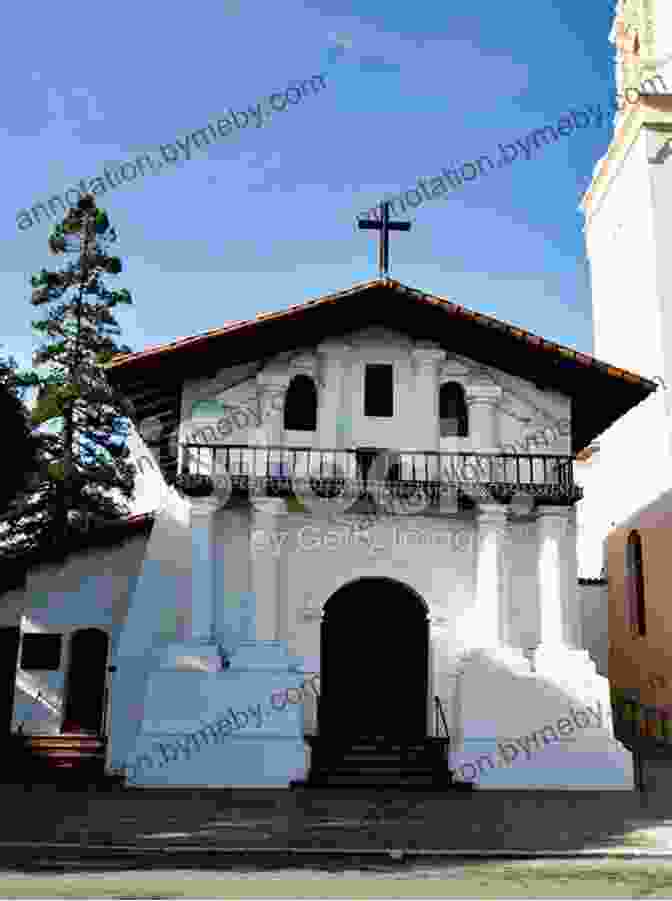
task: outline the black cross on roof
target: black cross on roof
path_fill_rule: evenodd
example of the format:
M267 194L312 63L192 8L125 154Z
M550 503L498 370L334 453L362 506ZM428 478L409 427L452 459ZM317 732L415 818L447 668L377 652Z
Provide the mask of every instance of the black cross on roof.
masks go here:
M361 229L374 229L381 232L379 248L379 273L381 278L387 278L389 270L389 232L397 230L400 231L409 231L411 227L411 223L406 221L400 222L389 222L389 209L390 203L386 201L380 204L381 217L380 220L358 220L358 227Z

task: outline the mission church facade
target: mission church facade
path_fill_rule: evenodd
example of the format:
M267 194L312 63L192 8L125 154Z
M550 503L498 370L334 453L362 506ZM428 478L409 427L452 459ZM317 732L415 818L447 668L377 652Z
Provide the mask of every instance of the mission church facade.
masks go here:
M613 735L608 681L584 648L582 593L577 581L576 504L582 494L573 477L574 455L657 387L645 379L383 276L333 295L167 345L115 358L108 376L134 403L139 419L128 440L138 470L135 516L124 542L73 554L63 563L32 568L23 584L3 597L4 632L15 659L12 729L38 735L91 734L105 739L107 771L123 771L128 784L188 786L385 783L383 756L398 755L397 778L476 782L483 788L633 788L632 757Z
M632 758L614 736L607 668L614 687L634 690L649 704L670 708L667 526L672 522L670 394L648 379L600 360L607 359L672 383L664 289L669 282L666 164L672 113L669 96L655 95L625 105L584 203L593 276L594 358L392 280L387 271L387 229L406 230L405 223L368 222L382 231L380 278L285 310L114 359L108 377L134 404L138 416L127 440L137 471L134 515L114 528L96 530L63 561L31 565L4 589L0 611L0 729L38 753L97 753L106 770L140 787L349 785L477 783L482 788L633 789ZM638 87L657 72L672 75L672 7L653 0L619 0L614 25L618 91ZM646 465L637 469L643 434L649 436ZM637 298L636 316L624 313L632 296ZM593 578L608 570L609 585Z

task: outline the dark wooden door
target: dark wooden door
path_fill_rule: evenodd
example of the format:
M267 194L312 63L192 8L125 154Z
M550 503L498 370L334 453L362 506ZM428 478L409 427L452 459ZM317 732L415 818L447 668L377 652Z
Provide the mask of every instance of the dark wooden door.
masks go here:
M70 644L70 663L68 671L66 704L62 732L83 732L101 734L103 722L108 644L108 636L103 630L93 628L80 630L73 634Z
M20 630L18 626L8 626L0 628L0 740L4 744L10 734L13 712L18 655L20 639Z
M381 738L415 741L426 737L428 634L426 613L421 602L404 586L391 580L371 578L360 580L338 591L327 603L321 629L321 693L319 713L320 734L346 743L359 738Z

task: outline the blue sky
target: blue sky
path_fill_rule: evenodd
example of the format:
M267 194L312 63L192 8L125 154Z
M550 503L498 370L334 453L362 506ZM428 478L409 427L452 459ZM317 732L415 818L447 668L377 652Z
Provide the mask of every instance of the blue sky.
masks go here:
M11 354L26 367L39 339L32 337L29 275L58 262L47 250L47 221L20 232L16 219L18 212L146 152L158 160L160 147L259 102L299 81L324 72L327 88L272 116L260 129L254 123L154 175L149 173L97 197L117 229L124 272L106 284L131 290L135 306L118 308L123 340L136 350L343 289L377 276L377 237L356 229L356 216L383 197L415 186L417 179L489 153L496 162L498 142L512 143L575 109L599 103L606 114L614 94L610 2L583 4L554 0L485 3L459 10L449 3L399 4L383 0L295 0L258 5L240 0L154 6L121 0L101 15L79 0L63 6L9 5L5 12L5 45L0 67L5 86L2 146L3 323L0 356ZM590 353L592 342L591 306L579 195L613 132L611 109L599 128L592 124L511 164L411 211L412 231L391 235L391 274L394 278Z

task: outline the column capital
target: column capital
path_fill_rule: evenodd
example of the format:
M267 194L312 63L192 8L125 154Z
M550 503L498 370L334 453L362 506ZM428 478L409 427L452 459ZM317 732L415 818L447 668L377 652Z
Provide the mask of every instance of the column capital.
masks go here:
M286 391L291 377L290 373L268 372L261 371L256 377L256 383L259 388L270 390L275 389L279 391Z
M473 383L467 386L465 394L468 404L484 404L493 406L498 403L502 396L503 390L500 386L488 383Z
M536 509L539 516L555 516L567 518L575 511L574 507L567 505L538 505Z
M565 533L574 522L571 517L572 511L572 507L562 506L557 506L543 505L536 508L538 528L550 532L561 532Z
M416 345L411 351L411 356L415 363L419 367L423 366L432 367L437 363L445 360L446 352L440 348L433 346L421 346Z
M214 516L214 515L222 504L221 498L211 494L210 496L191 499L190 513L191 519L198 518L200 519Z
M314 378L317 370L318 360L316 354L305 353L297 356L289 363L290 377L297 374L303 374L308 375Z
M484 524L501 525L503 526L507 524L507 518L509 510L508 505L493 503L480 503L477 507L477 521L479 525Z
M287 503L284 498L264 497L254 499L255 518L258 516L267 516L277 517L287 512Z
M469 378L470 371L467 366L455 359L448 359L440 366L439 375L441 381L465 380Z

